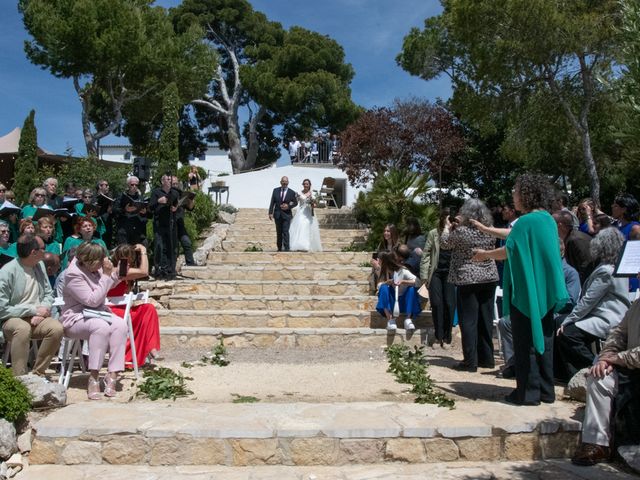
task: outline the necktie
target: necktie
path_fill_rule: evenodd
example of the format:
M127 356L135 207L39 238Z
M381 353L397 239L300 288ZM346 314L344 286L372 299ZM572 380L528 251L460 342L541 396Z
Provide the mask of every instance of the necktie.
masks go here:
M282 189L281 192L281 199L282 203L284 201L285 193L285 189Z

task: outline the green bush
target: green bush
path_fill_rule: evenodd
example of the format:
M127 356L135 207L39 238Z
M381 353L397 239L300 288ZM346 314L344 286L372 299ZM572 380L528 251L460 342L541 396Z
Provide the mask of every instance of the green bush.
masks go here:
M0 417L12 423L23 418L30 411L32 398L27 388L18 380L14 377L10 369L0 366Z
M194 201L194 207L192 211L186 213L186 218L190 218L194 222L198 235L203 231L211 226L217 216L219 206L215 204L210 196L202 192L198 191L196 194Z

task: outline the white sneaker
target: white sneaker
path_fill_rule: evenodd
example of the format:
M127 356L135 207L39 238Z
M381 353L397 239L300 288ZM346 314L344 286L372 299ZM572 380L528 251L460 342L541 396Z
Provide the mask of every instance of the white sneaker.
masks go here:
M387 325L387 330L390 331L396 331L397 329L397 327L395 319L391 318L393 319L388 320Z
M411 319L410 318L406 318L404 322L404 326L405 330L415 330L415 327Z

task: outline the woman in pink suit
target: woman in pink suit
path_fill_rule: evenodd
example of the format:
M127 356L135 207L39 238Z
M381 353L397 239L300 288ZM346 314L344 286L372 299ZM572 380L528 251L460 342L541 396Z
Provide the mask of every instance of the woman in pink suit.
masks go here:
M65 284L63 290L64 305L61 318L65 334L69 338L89 340L89 357L88 366L90 373L87 392L89 400L97 400L101 398L100 385L98 375L108 349L110 353L107 374L104 378L104 394L110 398L116 395L117 373L124 370L124 360L127 335L127 326L125 321L112 313L105 303L107 293L118 281L117 273L109 259L105 257L105 250L99 245L85 242L78 247L76 253L65 274Z

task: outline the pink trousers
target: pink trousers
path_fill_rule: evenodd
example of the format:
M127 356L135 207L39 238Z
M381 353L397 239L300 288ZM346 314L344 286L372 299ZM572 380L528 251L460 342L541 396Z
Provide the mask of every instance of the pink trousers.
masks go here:
M79 320L74 324L64 330L66 336L73 339L88 340L89 344L89 359L88 366L89 370L99 370L102 366L106 352L110 352L108 367L108 372L118 372L124 370L124 362L128 328L126 322L122 318L112 315L111 318L111 324L100 318L91 318Z

